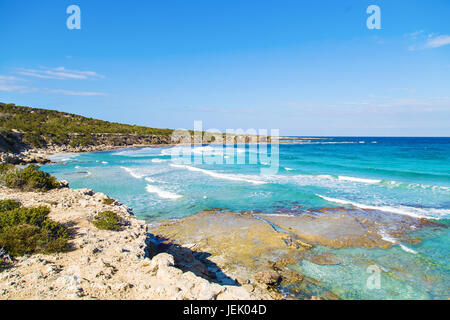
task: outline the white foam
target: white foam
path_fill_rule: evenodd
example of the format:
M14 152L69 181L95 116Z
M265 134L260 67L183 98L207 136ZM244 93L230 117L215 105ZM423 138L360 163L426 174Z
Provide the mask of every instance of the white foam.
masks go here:
M165 191L155 186L151 185L148 184L146 187L146 191L150 193L154 193L158 195L159 197L167 199L174 199L172 200L178 199L184 197L182 196L171 192Z
M134 149L127 149L113 153L111 154L117 156L137 157L151 157L160 156L157 154L153 152L155 152L155 148L149 147L148 148Z
M101 161L102 164L108 164L108 162L106 161Z
M120 167L127 172L133 177L137 179L143 179L141 178L145 177L145 175L137 173L136 171L130 168L124 167Z
M389 206L379 206L367 205L347 200L331 198L317 194L316 195L327 201L342 204L348 204L362 209L379 211L386 212L413 217L418 219L423 218L429 219L438 220L445 216L450 215L450 210L446 209L438 209L434 208L426 209L412 207L406 206L395 206L397 207Z
M286 167L284 168L286 171L290 171L294 170L294 169Z
M388 242L395 244L397 243L396 239L395 239L388 234L384 230L380 230L379 233L382 239Z
M149 177L145 177L144 180L150 183L152 183L156 181L154 180L153 179Z
M425 184L410 183L394 181L383 181L383 185L384 183L390 187L404 187L408 189L420 189L431 190L434 192L446 191L446 192L450 191L450 187L442 186L429 185Z
M315 177L322 179L334 179L333 176L329 175L318 175Z
M167 159L162 159L157 158L150 160L154 163L159 163L166 162L169 160Z
M400 243L399 246L406 252L414 254L417 254L418 252Z
M75 153L58 153L60 154L49 155L48 157L51 161L56 162L64 162L68 161L77 156L77 154Z
M375 184L379 183L383 180L370 179L353 177L345 176L338 176L338 180L345 181L359 182L360 183Z
M398 244L401 248L403 250L406 252L414 254L418 254L416 253L418 252L406 246L401 243L396 239L387 234L384 230L380 230L379 233L383 240L384 240L393 244Z
M249 179L239 175L231 174L226 174L220 173L213 171L202 169L190 166L184 165L171 164L172 167L179 168L187 169L187 170L195 172L200 172L215 178L229 180L235 181L239 181L251 183L257 185L265 184L268 182L257 180Z

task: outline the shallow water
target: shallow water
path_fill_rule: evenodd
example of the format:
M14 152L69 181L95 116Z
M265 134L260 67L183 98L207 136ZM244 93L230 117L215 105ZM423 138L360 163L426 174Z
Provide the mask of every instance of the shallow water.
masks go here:
M261 175L261 168L267 168L270 162L252 148L237 145L230 153L221 146L183 147L183 151L190 156L203 156L204 160L220 159L225 162L244 155L248 158L256 155L260 156L258 164L178 164L171 161L171 148L146 148L82 154L60 155L53 159L62 163L46 165L42 168L61 179L68 180L72 188L91 188L105 193L132 207L137 216L149 221L186 216L205 209L224 208L235 211L252 210L263 213L297 213L307 210L328 207L344 207L376 210L371 213L378 215L397 215L434 220L447 224L450 214L450 138L323 138L307 140L297 140L290 144L281 144L279 148L279 169L277 174ZM425 227L420 230L411 230L424 239L420 244L397 243L390 249L369 249L357 248L335 249L334 253L342 258L343 263L335 266L320 266L304 260L293 268L299 268L307 275L320 280L341 297L366 299L379 298L393 299L400 298L431 299L448 297L450 279L449 244L449 234L446 228ZM365 282L370 275L366 269L373 264L381 267L381 289L368 289Z

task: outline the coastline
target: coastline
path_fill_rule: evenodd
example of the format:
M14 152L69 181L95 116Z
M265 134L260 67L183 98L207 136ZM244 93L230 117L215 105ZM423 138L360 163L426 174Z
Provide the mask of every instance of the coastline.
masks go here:
M160 253L168 254L163 265L174 266L183 273L190 272L214 285L244 288L251 297L245 299L341 299L329 284L324 283L308 271L297 266L301 264L318 268L331 268L345 264L337 250L370 249L391 252L402 250L409 255L419 255L414 246L422 241L421 237L408 235L413 230L420 230L425 226L433 226L437 229L446 227L439 223L415 217L377 211L377 207L349 208L341 207L301 210L301 214L281 208L279 214L260 214L256 206L252 206L250 211L230 211L219 209L196 212L184 218L145 222L147 239L144 245L151 253L146 257L152 261L153 255ZM141 262L139 258L131 265L122 264L113 248L116 242L128 251L127 245L97 235L94 230L95 237L102 243L111 242L104 248L94 248L92 253L97 256L104 251L108 251L102 259L119 270L132 269ZM90 217L98 211L97 207L102 204L91 204L92 198L107 196L87 191L91 195L74 204L72 200L65 198L61 199L62 206L68 205L68 209L78 211L90 208ZM174 299L177 295L144 296L146 288L141 287L132 293L111 293L111 299L132 299ZM89 293L78 296L70 295L69 299L90 298L110 299L105 296L98 297L93 289L82 289ZM139 266L133 278L139 278L141 282L152 281L143 276ZM138 145L131 147L116 147L102 151L138 148L147 146ZM183 282L184 277L175 277L173 283ZM224 297L221 293L207 299L218 299ZM203 299L195 294L191 294L188 299ZM27 197L40 198L46 194L34 194ZM33 263L35 269L42 270L43 266ZM83 266L89 275L92 266ZM116 264L109 262L110 258L120 261ZM43 285L32 281L34 287ZM25 294L27 288L22 288L20 292ZM20 270L27 270L21 263ZM118 210L121 204L114 202ZM12 273L11 277L23 277ZM185 299L188 291L183 289ZM156 276L157 272L152 272L150 276ZM127 281L134 287L133 280ZM165 147L168 145L156 145L156 147ZM226 207L221 205L209 208ZM35 272L31 270L22 274Z
M224 299L240 300L259 299L268 299L272 298L262 289L256 289L252 286L242 286L238 284L222 285L213 281L207 267L194 257L190 250L178 250L178 257L166 252L159 252L148 234L147 223L134 217L131 209L115 200L111 205L103 204L103 199L109 199L104 193L96 193L89 189L79 189L61 188L44 193L30 192L19 192L0 186L0 199L14 199L19 201L25 206L45 205L51 208L50 218L66 225L71 229L70 249L66 252L45 255L41 254L19 257L12 265L0 271L0 299L170 299L197 299L201 300ZM97 230L91 222L95 214L104 210L112 210L122 217L126 224L120 232ZM183 263L183 270L175 263L181 258L187 263Z

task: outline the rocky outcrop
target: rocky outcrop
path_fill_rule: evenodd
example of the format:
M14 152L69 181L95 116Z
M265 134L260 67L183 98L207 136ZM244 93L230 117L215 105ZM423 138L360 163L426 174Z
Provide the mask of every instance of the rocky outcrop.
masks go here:
M103 203L106 195L87 189L75 190L64 188L43 193L18 192L7 188L0 187L0 199L16 199L26 206L46 205L51 208L50 218L69 227L73 236L70 242L70 250L59 254L26 256L18 258L6 268L0 269L0 299L260 299L268 296L260 296L250 288L235 283L226 285L212 281L215 277L215 271L202 264L186 247L184 253L174 249L178 256L165 252L157 251L148 232L146 223L134 217L130 208L115 200L110 206ZM106 210L114 211L124 220L125 224L122 230L116 232L96 229L91 222L97 213Z
M417 226L420 221L401 216L389 216L358 210L349 210L329 209L329 210L305 212L298 214L254 214L250 212L239 213L216 210L205 211L182 219L164 221L150 224L150 231L160 239L161 245L168 244L191 248L195 255L201 257L206 253L206 259L230 277L240 283L254 286L254 292L265 292L275 299L299 297L303 299L312 299L319 291L324 299L337 299L336 295L328 291L319 281L304 276L298 267L304 259L318 265L336 265L341 263L338 257L330 252L324 252L324 248L338 248L349 247L388 248L392 246L392 242L386 241L382 235L386 233L393 234L403 241L403 232ZM392 219L396 219L397 230L392 229Z
M33 155L26 155L7 153L0 153L0 163L6 163L15 165L36 164L45 164L50 162L50 160L49 160L43 156Z

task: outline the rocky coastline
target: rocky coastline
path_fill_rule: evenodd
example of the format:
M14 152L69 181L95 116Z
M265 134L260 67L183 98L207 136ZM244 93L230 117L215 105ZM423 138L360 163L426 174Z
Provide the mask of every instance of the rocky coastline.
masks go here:
M0 299L189 299L228 299L232 300L245 299L271 299L270 295L263 289L242 285L234 281L223 284L216 280L221 277L216 275L219 271L209 268L198 259L189 248L177 246L163 251L151 240L155 237L150 234L146 222L134 218L131 209L117 201L104 201L108 196L89 189L74 190L66 187L44 193L30 192L20 192L0 186L0 199L14 199L29 207L44 205L51 208L50 217L68 227L71 233L70 248L67 252L46 255L42 254L20 257L0 271ZM98 230L92 223L94 216L102 210L111 210L121 216L125 224L121 231Z

